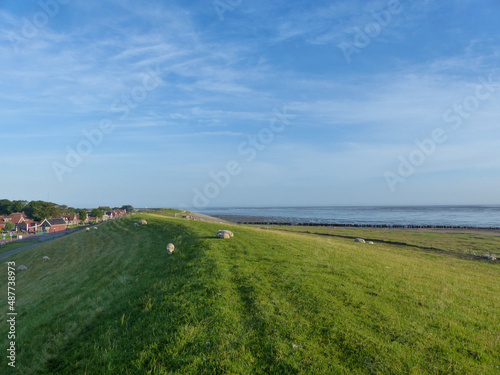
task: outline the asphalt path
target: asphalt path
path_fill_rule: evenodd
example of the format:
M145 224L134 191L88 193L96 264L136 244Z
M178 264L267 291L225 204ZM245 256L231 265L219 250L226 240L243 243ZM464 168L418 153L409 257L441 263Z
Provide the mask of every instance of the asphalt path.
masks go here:
M46 234L38 236L34 236L28 237L20 241L25 241L29 242L29 241L34 239L39 241L38 243L32 244L19 248L0 254L0 259L4 259L10 256L18 253L25 250L48 242L77 232L86 228L84 226L83 228L79 228L69 231L61 232L50 234Z
M206 215L194 212L188 212L187 215L186 219L191 220L205 221L208 222L224 224L229 225L233 224L234 225L236 223L216 217ZM157 217L168 218L168 216L161 215L152 213L147 214L153 216Z

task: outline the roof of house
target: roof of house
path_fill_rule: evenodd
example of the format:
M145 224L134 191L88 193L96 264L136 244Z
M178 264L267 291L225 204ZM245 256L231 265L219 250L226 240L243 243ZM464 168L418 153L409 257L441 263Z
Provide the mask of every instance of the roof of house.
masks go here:
M24 217L22 216L14 216L11 218L11 222L15 224L18 224L24 221Z
M9 215L7 216L11 218L20 217L25 217L25 216L24 212L20 213L18 212L16 213L12 213Z
M66 222L61 218L53 218L49 219L45 219L41 224L45 223L43 222L49 222L47 223L51 226L58 225L66 225Z

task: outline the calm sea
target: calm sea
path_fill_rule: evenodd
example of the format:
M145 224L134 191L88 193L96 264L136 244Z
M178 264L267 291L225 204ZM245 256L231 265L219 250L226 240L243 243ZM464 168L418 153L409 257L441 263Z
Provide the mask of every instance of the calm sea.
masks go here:
M349 225L425 226L477 227L482 228L500 228L500 205L485 205L483 206L398 206L346 207L342 206L328 207L298 207L220 208L207 208L201 212L208 215L226 218L238 222L250 222L250 221L330 224Z

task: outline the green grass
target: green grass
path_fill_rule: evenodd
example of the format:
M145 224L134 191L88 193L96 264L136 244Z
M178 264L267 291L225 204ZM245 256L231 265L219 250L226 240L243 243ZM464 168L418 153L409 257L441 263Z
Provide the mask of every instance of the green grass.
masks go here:
M352 239L359 237L376 242L395 245L412 246L417 249L452 254L456 256L467 256L471 258L492 255L497 255L500 257L500 235L447 233L443 231L438 232L394 230L390 229L356 228L308 227L296 226L292 227L288 226L273 226L268 229L277 229L283 231L287 231L336 237L341 238Z
M17 369L12 370L2 361L0 373L11 374L330 374L498 374L500 346L499 264L449 256L444 253L424 251L400 244L378 243L373 246L355 243L349 238L253 228L244 226L226 226L143 214L103 224L96 231L76 233L28 250L9 259L29 267L29 271L17 272ZM228 228L235 233L235 238L227 240L215 239L215 231ZM1 319L0 330L6 350L7 319ZM165 247L170 241L177 247L173 256L166 255ZM6 265L1 273L0 289L6 291ZM148 220L148 226L134 227L133 223L142 217ZM0 297L0 306L8 310L4 291ZM51 262L42 262L43 255L51 256Z
M69 228L72 229L82 228L86 226L83 224L79 224L77 225L69 225Z
M3 254L12 250L13 250L27 246L31 245L35 243L38 243L38 241L25 241L19 242L15 241L13 242L7 243L4 245L0 247L0 254Z

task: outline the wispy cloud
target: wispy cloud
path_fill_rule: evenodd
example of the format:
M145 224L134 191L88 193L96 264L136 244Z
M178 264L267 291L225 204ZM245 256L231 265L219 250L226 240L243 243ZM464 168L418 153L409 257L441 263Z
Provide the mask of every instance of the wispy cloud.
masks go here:
M101 119L111 120L115 128L88 157L88 163L72 173L71 181L86 181L98 164L109 166L111 174L117 178L129 167L117 164L120 159L135 165L152 165L172 171L175 164L182 166L175 170L178 191L189 191L210 172L235 157L240 142L268 127L273 110L286 104L295 119L237 180L260 186L255 196L286 186L297 186L297 191L318 196L323 185L344 192L348 183L375 187L384 199L390 199L381 174L411 149L416 139L427 137L434 128L444 126L443 113L475 92L478 78L491 74L500 82L497 71L500 41L495 35L493 16L499 9L492 1L481 7L472 2L400 1L402 11L392 15L388 24L352 64L346 64L338 45L384 12L390 4L387 0L286 3L257 1L245 3L220 22L210 3L107 1L70 2L70 3L16 53L8 36L18 33L24 18L33 16L19 3L6 3L0 10L0 110L6 131L0 134L2 152L12 156L22 147L24 157L16 161L27 167L35 156L38 163L64 160L67 147L75 147L83 138L82 131L98 128ZM472 167L493 171L497 159L491 151L498 136L499 96L495 94L464 120L460 130L449 134L450 138L420 170L412 187L424 182L420 177L432 173L461 173L466 179ZM144 79L147 69L157 70L162 83L141 100L130 100ZM235 181L234 185L246 192L243 183ZM127 102L128 112L116 110ZM146 176L152 169L144 167L141 172ZM236 196L229 188L227 194Z

